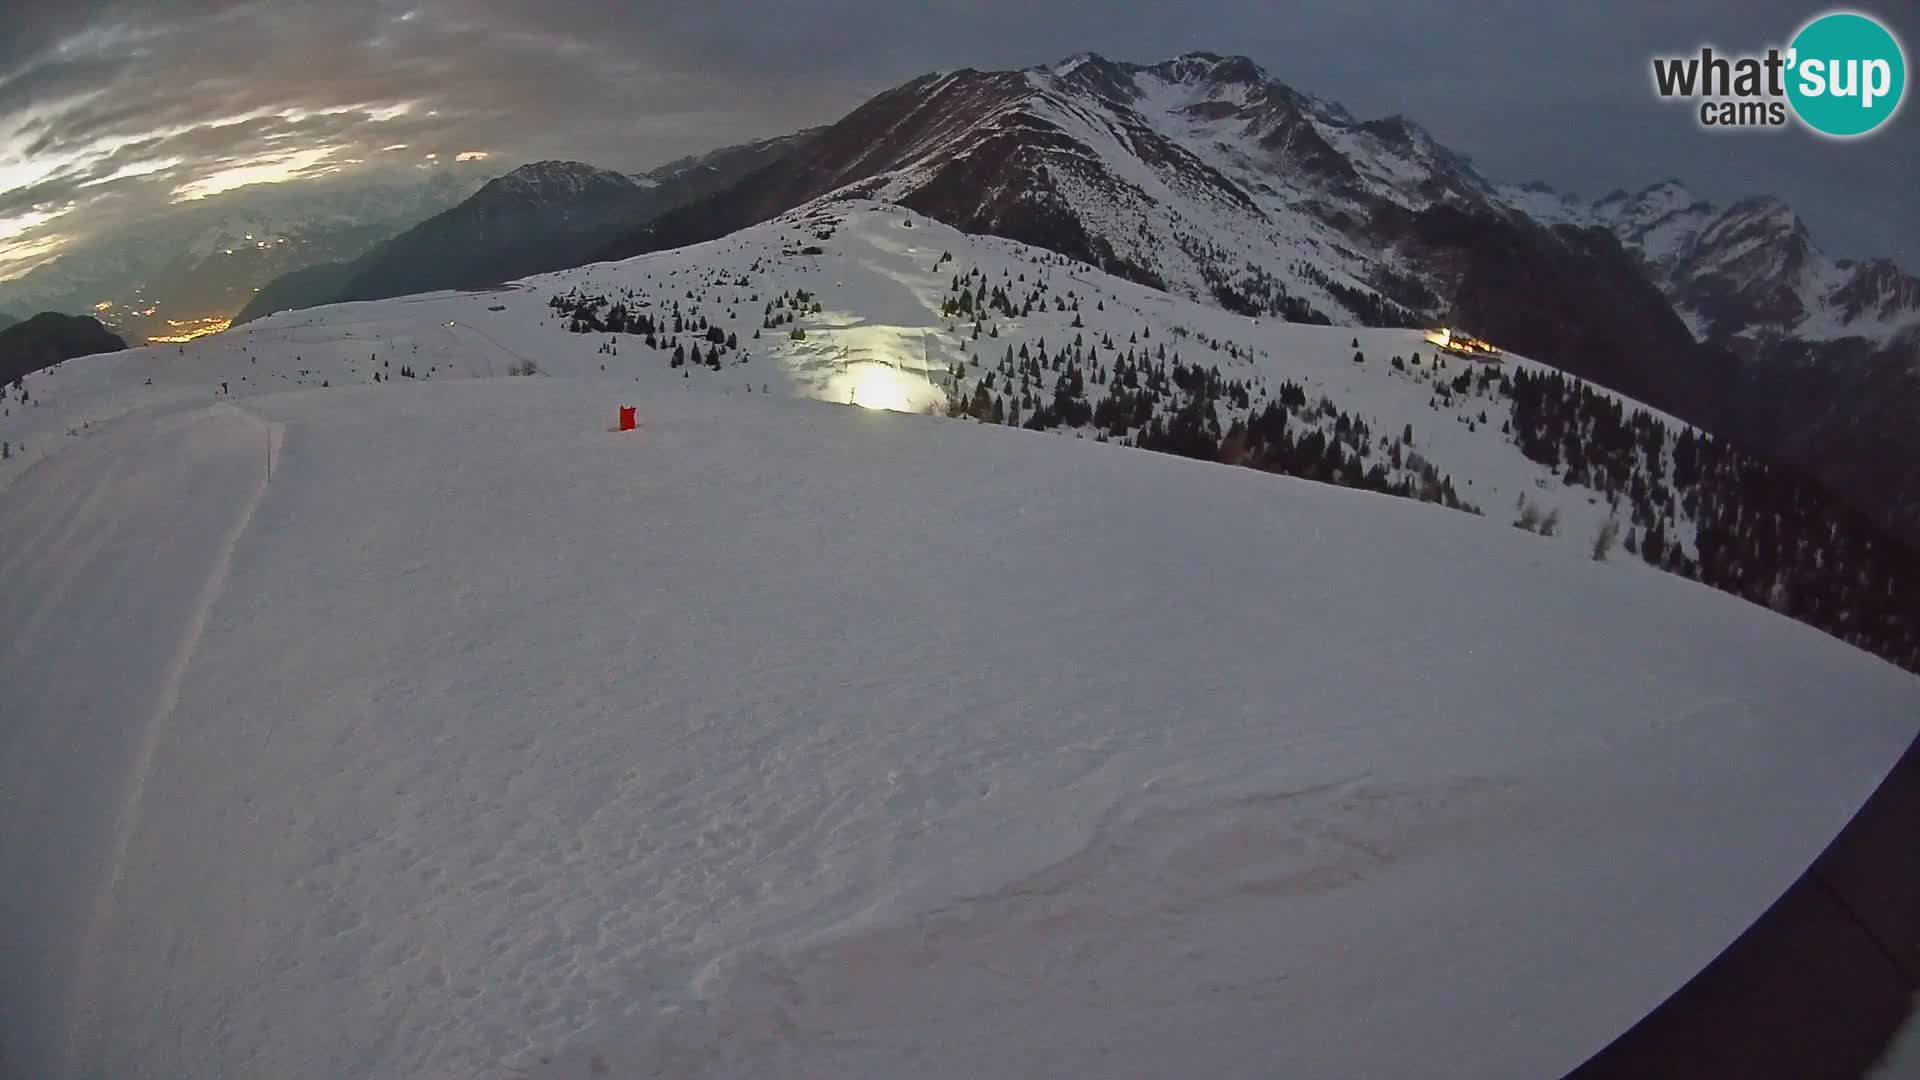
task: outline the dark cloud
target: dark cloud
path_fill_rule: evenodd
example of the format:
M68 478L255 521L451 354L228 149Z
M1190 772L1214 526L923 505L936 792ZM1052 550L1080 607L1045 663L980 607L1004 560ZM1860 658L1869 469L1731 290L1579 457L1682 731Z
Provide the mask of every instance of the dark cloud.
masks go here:
M0 42L0 227L73 204L76 210L39 226L37 233L107 229L132 206L147 214L183 186L218 187L233 169L278 160L288 169L376 168L402 155L488 150L502 163L568 156L626 169L833 119L871 94L933 68L1030 66L1084 50L1146 61L1193 49L1247 54L1296 88L1341 101L1360 115L1408 114L1501 178L1538 178L1591 195L1675 176L1715 199L1764 190L1790 199L1830 250L1920 258L1913 200L1920 122L1909 110L1890 132L1860 143L1823 142L1799 132L1714 136L1699 131L1682 109L1653 101L1646 62L1654 52L1684 52L1704 43L1743 50L1781 41L1809 12L1790 0L1742 4L1649 0L1630 5L1477 0L1440 6L1407 0L1204 0L1091 6L997 0L856 0L615 3L610 0L250 0L8 0L10 35ZM1920 41L1920 27L1907 9L1889 19L1907 42Z

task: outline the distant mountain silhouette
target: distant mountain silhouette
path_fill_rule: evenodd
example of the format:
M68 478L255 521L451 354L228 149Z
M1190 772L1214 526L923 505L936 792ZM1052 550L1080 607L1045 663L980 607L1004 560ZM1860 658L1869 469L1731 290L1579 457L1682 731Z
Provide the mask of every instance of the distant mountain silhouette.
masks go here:
M644 174L628 175L577 162L545 161L526 165L493 181L465 201L348 262L327 263L286 274L265 286L235 319L240 324L272 313L346 301L373 300L442 290L479 288L587 262L616 235L729 185L808 140L813 132L802 133L725 148L700 157L684 158Z
M0 330L0 383L9 383L23 376L72 358L127 349L126 343L89 316L70 316L47 311Z

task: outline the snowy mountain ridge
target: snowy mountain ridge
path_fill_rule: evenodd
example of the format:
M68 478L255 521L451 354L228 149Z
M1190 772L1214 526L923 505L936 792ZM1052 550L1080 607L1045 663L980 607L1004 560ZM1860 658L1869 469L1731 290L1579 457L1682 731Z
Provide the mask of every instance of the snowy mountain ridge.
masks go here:
M756 178L757 189L730 193L669 227L642 231L606 256L723 234L836 190L908 205L959 227L1034 243L1184 296L1252 312L1374 324L1401 310L1403 324L1440 314L1439 280L1389 234L1405 234L1405 219L1440 203L1499 213L1495 190L1466 163L1404 117L1359 123L1343 107L1287 88L1246 58L1192 53L1154 65L1118 63L1092 53L1024 71L952 71L922 77L880 95L826 131L776 176Z
M530 199L557 201L582 198L599 187L631 191L655 185L641 177L621 173L574 161L546 160L520 166L492 182L499 187Z
M1380 220L1389 206L1415 215L1439 204L1478 213L1521 214L1540 223L1606 227L1649 266L1650 275L1700 337L1718 340L1755 334L1820 340L1859 335L1880 344L1920 321L1920 282L1883 259L1854 264L1821 253L1791 206L1761 195L1718 208L1669 179L1631 195L1618 191L1588 204L1521 186L1495 184L1404 115L1361 122L1339 104L1294 91L1247 58L1199 52L1151 65L1117 63L1092 53L1025 72L1033 94L1006 104L1067 134L1100 163L1085 179L1092 190L1066 194L1085 218L1099 201L1114 202L1113 217L1093 229L1124 262L1144 267L1184 295L1217 299L1220 279L1234 280L1228 261L1243 257L1338 322L1368 322L1375 313L1330 290L1323 279L1384 296L1415 319L1444 317L1449 282ZM974 152L954 145L932 148L883 192L895 201L907 200L938 154ZM1142 226L1151 237L1172 236L1179 251L1156 261L1152 242L1141 242ZM1259 249L1259 237L1291 258L1281 259ZM1406 277L1432 290L1426 297Z

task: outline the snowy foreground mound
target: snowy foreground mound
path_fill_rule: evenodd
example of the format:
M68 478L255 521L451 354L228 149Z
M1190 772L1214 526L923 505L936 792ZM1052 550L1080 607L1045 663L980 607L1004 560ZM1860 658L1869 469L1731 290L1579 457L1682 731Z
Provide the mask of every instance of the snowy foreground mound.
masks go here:
M641 397L641 431L609 432L617 384L500 378L314 390L147 411L90 429L13 477L0 504L0 665L5 1054L14 1073L47 1077L1138 1076L1547 1076L1581 1062L1691 976L1782 892L1859 806L1916 731L1920 681L1809 628L1686 581L1602 563L1488 520L1415 503L1050 435L767 396L666 389Z

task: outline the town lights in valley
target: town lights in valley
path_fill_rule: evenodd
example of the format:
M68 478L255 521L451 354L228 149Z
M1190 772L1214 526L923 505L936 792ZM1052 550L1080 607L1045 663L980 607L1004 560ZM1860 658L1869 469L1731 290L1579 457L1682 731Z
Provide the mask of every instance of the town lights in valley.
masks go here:
M181 344L225 331L231 326L232 319L223 318L212 318L177 320L166 320L171 332L164 335L149 335L148 342L155 344Z

